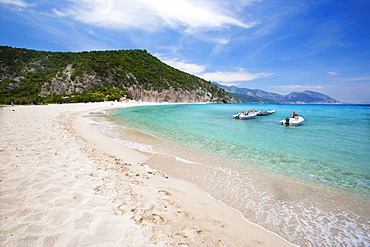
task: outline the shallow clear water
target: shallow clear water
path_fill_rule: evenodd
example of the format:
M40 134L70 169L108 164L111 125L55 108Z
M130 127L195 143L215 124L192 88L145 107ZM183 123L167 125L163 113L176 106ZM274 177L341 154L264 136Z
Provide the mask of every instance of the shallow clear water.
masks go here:
M290 241L301 246L369 246L370 203L370 107L354 105L286 105L232 104L170 105L146 106L118 109L108 114L119 122L112 122L109 118L91 117L100 132L126 145L154 154L163 154L176 157L176 162L169 161L167 167L162 159L159 163L167 172L174 176L192 181L214 198L239 211L248 220L276 233ZM246 120L233 119L232 115L248 109L267 110L275 109L277 113ZM297 126L279 126L279 122L294 110L305 118L304 124ZM178 160L181 164L175 165Z
M331 186L370 197L370 107L366 106L310 105L267 105L245 104L208 104L206 105L186 105L148 106L137 108L128 108L115 111L112 116L145 132L181 143L208 152L212 152L232 160L248 165L252 164L257 167L300 179ZM246 120L234 120L231 115L247 109L254 108L267 110L272 109L278 110L274 114ZM279 125L278 121L283 119L292 112L292 108L305 118L304 124L299 126L287 126Z

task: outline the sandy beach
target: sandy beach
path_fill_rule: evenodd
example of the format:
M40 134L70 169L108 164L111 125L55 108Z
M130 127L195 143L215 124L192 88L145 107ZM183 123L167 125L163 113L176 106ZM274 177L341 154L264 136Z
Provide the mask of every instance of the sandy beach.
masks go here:
M154 170L146 163L150 158L148 154L131 149L113 140L99 134L82 116L105 109L129 107L140 103L100 103L3 107L0 111L0 186L0 246L234 246L293 246L273 233L268 231L243 219L238 212L211 198L191 183L170 177L160 171Z

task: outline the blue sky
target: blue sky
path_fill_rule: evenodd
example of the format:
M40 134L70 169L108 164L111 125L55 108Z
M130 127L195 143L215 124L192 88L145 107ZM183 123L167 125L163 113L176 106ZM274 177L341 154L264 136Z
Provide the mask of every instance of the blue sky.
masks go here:
M144 49L169 65L211 81L215 81L221 84L254 89L260 89L281 94L297 91L311 90L323 93L343 102L360 103L370 103L370 0L364 0L125 0L0 0L0 45L48 51L71 51L75 52L97 50Z

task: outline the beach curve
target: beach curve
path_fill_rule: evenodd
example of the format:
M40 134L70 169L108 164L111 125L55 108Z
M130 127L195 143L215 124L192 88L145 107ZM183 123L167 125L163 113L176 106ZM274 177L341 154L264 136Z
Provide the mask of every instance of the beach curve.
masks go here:
M239 213L211 198L191 183L169 177L146 164L149 156L143 152L130 149L96 132L93 127L81 117L89 112L140 105L136 103L120 103L107 102L103 103L5 107L0 111L1 123L1 139L0 156L2 161L1 172L0 215L2 220L1 225L0 241L6 246L97 246L176 246L180 245L195 246L293 246L276 235L248 222L241 217Z

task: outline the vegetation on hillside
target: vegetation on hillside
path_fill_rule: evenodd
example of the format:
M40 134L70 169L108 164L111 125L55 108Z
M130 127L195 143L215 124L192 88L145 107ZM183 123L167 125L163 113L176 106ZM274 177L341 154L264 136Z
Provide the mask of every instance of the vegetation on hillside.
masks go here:
M116 99L128 94L126 89L137 84L146 90L159 92L172 88L176 90L180 88L189 91L201 90L209 92L214 97L222 98L230 96L224 90L202 79L170 67L151 55L145 50L92 51L75 53L71 52L48 52L0 46L0 103L7 104L11 101L21 104L44 101L59 101L61 97L65 100L98 101L102 99ZM73 88L74 92L68 91L51 96L53 88L44 86L50 84L57 77L61 75L65 88ZM48 91L47 95L40 95L43 85ZM106 96L97 96L99 90L106 91ZM69 72L65 72L68 65L71 68Z
M120 89L114 89L110 87L99 87L80 93L75 93L67 95L68 94L58 95L54 94L43 97L40 97L38 102L49 103L79 103L83 102L84 103L91 102L112 101L119 100L123 97L129 98L127 91Z

